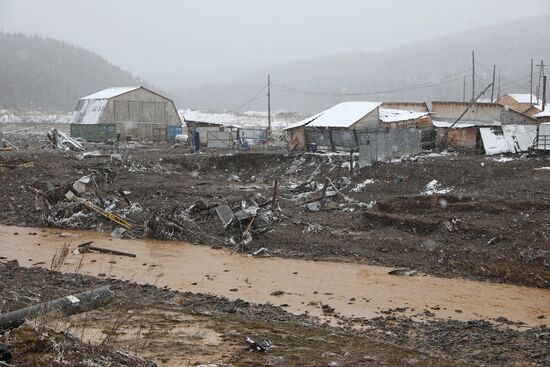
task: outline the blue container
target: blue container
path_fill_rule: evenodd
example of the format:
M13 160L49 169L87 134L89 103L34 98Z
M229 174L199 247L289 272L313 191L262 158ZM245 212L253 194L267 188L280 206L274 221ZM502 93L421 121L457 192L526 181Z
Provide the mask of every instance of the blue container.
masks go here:
M166 129L166 140L170 143L174 143L175 141L176 135L182 134L182 127L180 126L168 126Z
M308 151L314 153L317 151L317 147L316 143L309 143L308 147Z

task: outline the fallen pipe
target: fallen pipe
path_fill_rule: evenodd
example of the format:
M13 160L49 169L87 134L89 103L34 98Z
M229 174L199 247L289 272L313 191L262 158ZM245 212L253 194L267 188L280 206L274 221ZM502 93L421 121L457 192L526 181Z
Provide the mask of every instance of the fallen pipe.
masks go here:
M28 319L30 319L52 312L58 312L65 316L86 312L107 305L114 297L115 293L110 290L108 286L104 286L93 290L73 295L27 307L0 315L0 333L20 326Z

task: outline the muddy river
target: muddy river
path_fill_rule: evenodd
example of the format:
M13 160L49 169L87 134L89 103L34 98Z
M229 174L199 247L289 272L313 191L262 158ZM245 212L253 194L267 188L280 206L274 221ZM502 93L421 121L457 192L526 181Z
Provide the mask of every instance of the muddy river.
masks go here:
M388 275L389 268L358 264L297 260L277 258L257 258L202 246L194 246L179 242L165 242L145 240L123 240L90 231L68 231L0 226L0 258L17 259L22 267L38 266L49 268L53 255L66 243L70 245L71 251L84 241L94 241L94 245L134 253L136 258L93 253L79 254L70 253L61 270L65 272L78 272L95 276L105 276L168 287L179 290L214 294L232 299L238 298L251 302L284 305L290 313L308 313L322 317L321 304L328 304L342 315L368 318L382 315L380 311L400 307L408 307L404 314L422 320L426 309L441 318L451 318L460 320L505 318L531 325L542 324L541 316L550 317L550 290L456 279L439 278L421 274L410 277Z

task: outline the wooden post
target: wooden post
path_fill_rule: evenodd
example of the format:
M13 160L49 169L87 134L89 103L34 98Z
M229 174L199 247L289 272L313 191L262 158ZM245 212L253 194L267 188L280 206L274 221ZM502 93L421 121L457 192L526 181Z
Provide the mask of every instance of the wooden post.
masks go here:
M357 150L359 150L359 141L356 129L353 129L353 133L356 146Z
M328 130L330 143L331 145L331 151L334 152L336 151L333 139L332 132L329 128Z
M272 202L272 206L274 207L276 203L277 199L278 189L278 180L276 179L275 178L273 187Z
M349 161L350 165L350 174L353 175L354 171L354 167L353 150L351 150L350 155Z
M342 161L339 161L337 172L337 188L340 189L341 170L342 165Z

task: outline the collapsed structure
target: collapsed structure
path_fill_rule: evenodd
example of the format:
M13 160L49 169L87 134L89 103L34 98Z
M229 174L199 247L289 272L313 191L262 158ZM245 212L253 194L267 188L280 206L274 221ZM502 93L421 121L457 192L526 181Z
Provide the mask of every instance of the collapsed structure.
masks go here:
M525 114L496 103L445 102L436 101L432 103L433 124L437 131L436 140L436 148L445 149L449 148L467 152L474 152L490 154L509 153L515 153L525 151L532 147L537 131L536 120Z
M84 97L80 98L73 114L70 127L72 136L98 142L116 138L117 134L123 139L160 141L173 140L176 134L181 134L182 123L172 100L141 86L139 87L131 87L109 88Z

